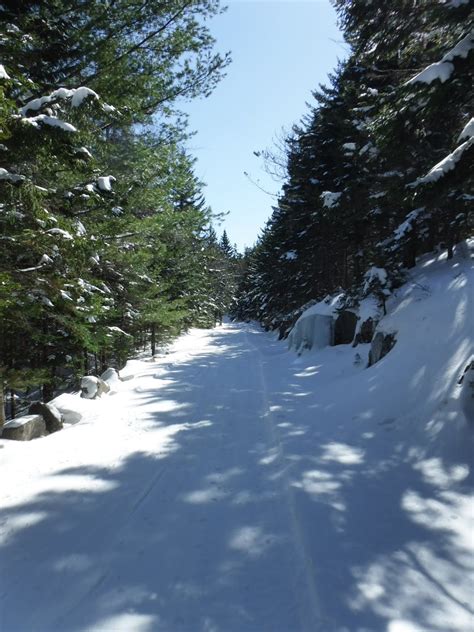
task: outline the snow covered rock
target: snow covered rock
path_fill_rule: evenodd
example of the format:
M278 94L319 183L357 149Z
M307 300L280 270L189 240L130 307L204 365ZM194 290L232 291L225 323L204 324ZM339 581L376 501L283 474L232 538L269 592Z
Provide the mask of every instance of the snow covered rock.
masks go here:
M373 339L369 353L369 361L368 365L369 367L375 364L386 355L387 355L396 343L395 334L393 333L387 333L378 331Z
M63 419L59 410L51 403L46 404L37 400L31 404L29 408L29 414L41 415L44 420L47 432L52 433L62 429L63 427Z
M94 376L84 376L81 380L81 398L92 399L102 396L110 391L110 385L102 379Z
M467 421L474 423L474 360L467 366L461 382L462 386L460 399L461 403L461 408Z
M115 368L109 367L104 371L100 377L105 383L109 385L111 393L116 392L120 389L120 386L122 381L120 377L119 373Z
M21 441L27 441L47 435L45 421L41 415L35 414L30 414L8 421L3 428L2 439L7 439Z
M63 393L51 401L48 405L54 405L61 414L65 425L72 425L77 423L90 412L90 406L88 405L93 403L80 398L76 395L67 393Z

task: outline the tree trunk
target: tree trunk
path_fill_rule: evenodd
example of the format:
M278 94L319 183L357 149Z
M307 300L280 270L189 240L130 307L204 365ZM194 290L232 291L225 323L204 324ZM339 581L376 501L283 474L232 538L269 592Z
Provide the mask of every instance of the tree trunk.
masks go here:
M156 325L154 322L151 326L151 352L152 358L155 354L156 348Z
M106 370L107 366L107 359L106 352L104 351L102 351L100 355L101 367L101 373L102 373Z
M14 390L10 388L10 415L11 419L15 419L16 415L15 395Z
M5 396L3 384L0 383L0 436L6 420L5 411Z
M54 395L54 384L53 382L49 382L42 385L42 398L44 403L46 403L52 399L53 399Z

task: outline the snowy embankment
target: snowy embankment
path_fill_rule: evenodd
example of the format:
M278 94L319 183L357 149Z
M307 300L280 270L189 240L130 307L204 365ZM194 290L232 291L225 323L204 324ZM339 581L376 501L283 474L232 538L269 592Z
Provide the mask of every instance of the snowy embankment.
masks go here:
M384 331L396 332L397 345L379 363L365 369L369 345L327 347L296 356L272 336L251 325L229 324L211 331L195 330L179 339L165 357L130 362L115 393L96 401L82 401L84 419L65 430L28 443L0 441L1 508L0 625L1 631L253 632L471 632L473 628L472 588L474 580L473 460L474 428L461 413L459 377L473 352L474 274L472 261L466 251L451 260L426 256L388 306L389 314L378 325Z

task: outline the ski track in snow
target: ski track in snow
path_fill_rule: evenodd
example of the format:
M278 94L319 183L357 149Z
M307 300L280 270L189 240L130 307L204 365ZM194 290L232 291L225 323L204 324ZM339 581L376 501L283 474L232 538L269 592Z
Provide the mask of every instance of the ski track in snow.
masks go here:
M472 351L473 272L469 261L438 264L434 258L418 271L409 289L402 289L386 323L399 331L399 340L389 356L369 369L354 365L355 352L367 357L368 346L327 348L301 357L286 352L285 344L251 324L226 324L213 330L194 330L177 340L167 356L130 362L123 373L134 376L121 384L119 392L91 404L89 417L59 433L27 443L0 441L0 632L473 632L474 555L472 473L474 431L459 413L457 378L464 361Z

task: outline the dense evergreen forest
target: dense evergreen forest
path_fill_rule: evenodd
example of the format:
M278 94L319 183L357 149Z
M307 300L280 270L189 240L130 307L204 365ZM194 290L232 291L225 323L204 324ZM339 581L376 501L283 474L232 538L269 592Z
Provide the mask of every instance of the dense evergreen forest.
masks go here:
M272 215L254 248L246 254L246 272L239 286L237 317L258 320L268 329L278 329L283 337L307 304L341 292L344 297L340 307L354 307L370 293L376 296L382 310L386 299L415 264L417 255L444 248L452 258L454 245L474 231L472 222L474 133L473 106L473 12L469 0L334 0L340 25L351 52L332 74L328 85L318 87L306 115L284 140L283 149L262 152L269 172L285 181Z
M356 306L366 295L375 294L382 306L420 254L442 248L452 257L454 245L472 232L473 89L472 84L473 14L469 0L333 0L349 52L324 86L319 86L305 116L284 140L283 151L263 151L267 169L284 181L272 215L255 246L241 258L225 234L218 240L187 143L189 136L186 117L178 110L181 101L209 95L226 71L230 57L218 53L207 22L222 10L218 0L46 0L7 0L1 3L2 47L0 62L0 395L40 384L45 401L69 379L122 362L140 345L154 353L159 344L191 326L213 326L229 309L238 319L254 319L285 336L305 306L337 292L344 292L343 307Z
M120 365L138 345L155 346L190 326L212 326L226 309L233 292L233 266L238 257L225 234L219 241L212 227L213 216L204 199L201 183L193 172L194 159L186 151L187 121L178 109L179 101L209 95L224 73L230 56L217 54L206 22L221 11L218 0L169 0L165 2L124 0L7 0L1 3L0 137L0 394L40 384L46 401L59 385L89 371L99 372L108 364Z

